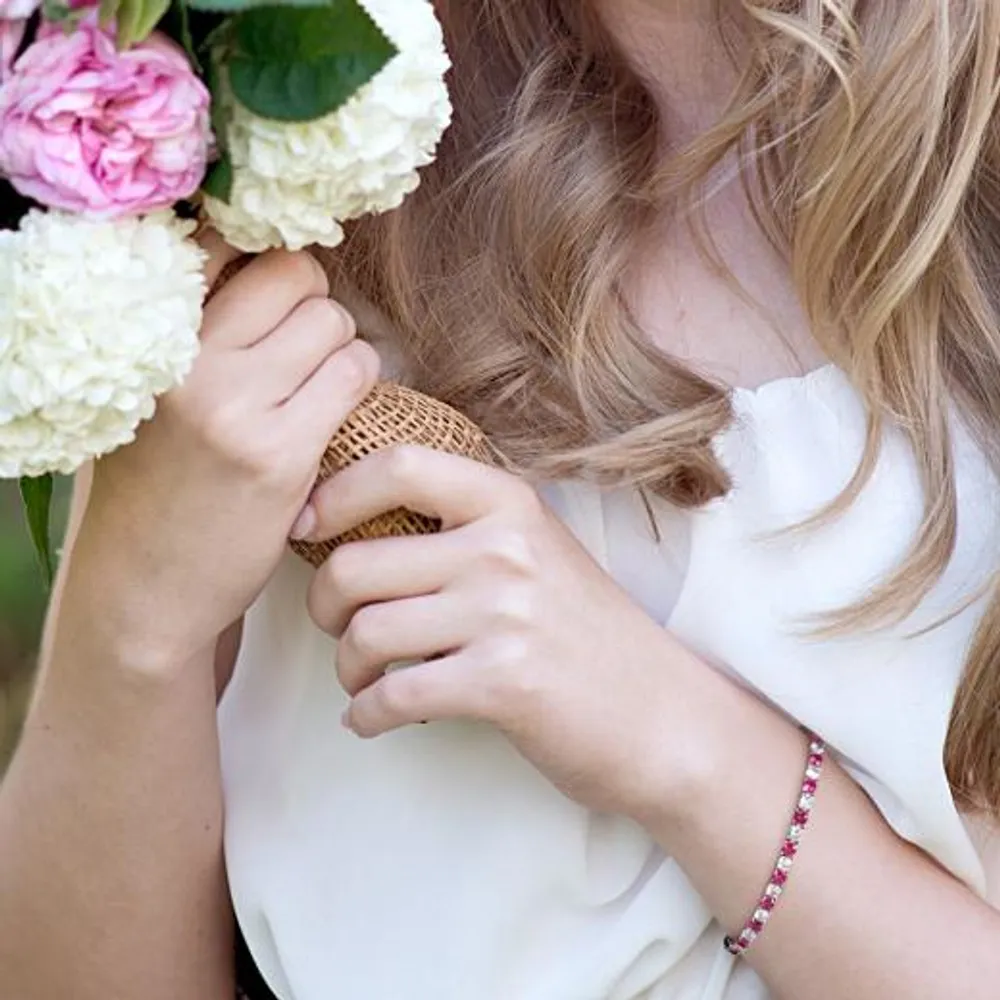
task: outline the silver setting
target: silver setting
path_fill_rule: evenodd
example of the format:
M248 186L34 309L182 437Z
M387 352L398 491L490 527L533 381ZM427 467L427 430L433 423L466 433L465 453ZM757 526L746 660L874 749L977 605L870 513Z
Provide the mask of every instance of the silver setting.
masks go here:
M783 894L785 886L773 880L779 871L786 879L794 864L795 852L790 857L784 854L787 843L797 847L805 831L815 799L815 793L806 791L807 783L811 787L819 780L827 752L826 744L816 736L810 742L808 755L816 761L807 761L802 788L795 812L804 814L804 822L796 822L793 817L770 878L753 913L737 937L725 937L723 943L725 949L738 958L749 949L769 922L777 902ZM753 925L759 926L760 930L754 930Z

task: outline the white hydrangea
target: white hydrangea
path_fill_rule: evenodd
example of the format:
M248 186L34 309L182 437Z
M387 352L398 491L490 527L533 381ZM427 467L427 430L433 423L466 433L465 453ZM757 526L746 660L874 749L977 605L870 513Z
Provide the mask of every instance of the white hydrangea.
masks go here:
M30 211L17 231L0 232L0 478L72 472L89 459L105 454L132 440L139 422L154 414L155 396L176 386L189 371L197 352L204 287L202 250L189 238L194 225L166 212L112 221L93 221L61 213Z
M297 250L314 243L334 247L344 238L339 222L396 208L419 183L418 168L432 162L437 145L451 119L451 103L444 78L450 64L431 0L361 0L363 6L400 51L383 70L336 112L311 122L289 123L260 118L235 103L227 138L234 167L234 181L230 205L209 197L204 202L209 217L230 244L250 253L281 245Z

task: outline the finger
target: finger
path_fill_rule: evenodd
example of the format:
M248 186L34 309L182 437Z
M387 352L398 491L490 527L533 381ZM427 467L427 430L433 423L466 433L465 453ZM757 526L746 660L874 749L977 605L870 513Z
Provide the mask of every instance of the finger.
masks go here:
M342 686L348 694L355 695L377 681L391 665L442 656L460 648L471 639L475 624L456 595L433 595L364 606L353 616L337 647L336 668Z
M516 477L467 458L413 445L402 445L380 451L343 470L316 490L310 501L315 513L315 528L309 540L316 541L330 539L385 512L403 507L440 520L445 529L469 523L512 504L527 507L538 502L533 491Z
M312 620L327 634L340 637L356 610L365 605L434 594L458 576L469 559L468 548L461 537L448 533L438 535L380 539L349 543L339 546L316 573L311 585L307 603Z
M350 414L373 389L379 375L379 357L367 342L355 339L329 357L279 409L280 418L287 423L288 432L307 436L318 448L322 448L336 432Z
M360 737L370 739L404 726L423 722L462 718L477 720L489 720L490 701L487 691L464 654L457 654L388 673L355 697L344 715L344 724Z
M304 300L317 297L324 298L329 295L329 281L320 264L309 253L272 250L258 256L211 298L204 309L203 340L223 346L247 347L261 340L269 334Z
M229 245L216 230L210 227L205 227L196 234L196 242L208 253L208 258L204 268L205 281L211 295L220 276L229 264L243 256L243 252Z
M318 369L335 351L347 345L355 335L354 322L346 310L328 298L318 297L303 300L271 334L248 350L248 355L266 376L271 391L276 402L281 403L289 399Z

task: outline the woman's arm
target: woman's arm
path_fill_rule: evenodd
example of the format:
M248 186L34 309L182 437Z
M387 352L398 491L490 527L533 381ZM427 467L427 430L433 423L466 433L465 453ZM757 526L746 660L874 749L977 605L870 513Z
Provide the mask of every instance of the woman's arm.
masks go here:
M139 670L144 636L142 586L114 578L128 568L104 564L95 579L74 581L74 549L90 480L85 473L75 490L71 521L49 618L37 693L14 761L0 788L0 964L5 994L20 1000L168 998L232 1000L232 932L221 853L222 815L215 722L211 648L177 671ZM83 623L103 619L116 629L94 629ZM108 607L111 593L133 597Z
M993 1000L1000 984L1000 914L891 830L868 798L844 772L828 761L789 882L768 926L747 956L778 997L790 1000L960 1000ZM645 824L680 863L730 934L739 931L767 881L801 784L806 750L803 735L776 712L698 663L687 672L686 702L700 722L699 756L705 765L683 802L676 800L644 817ZM1000 877L1000 855L994 843L991 859Z
M318 625L340 639L336 669L352 701L344 722L366 739L421 721L465 717L495 724L561 791L592 809L629 815L644 825L681 864L725 928L735 935L759 899L789 825L805 769L808 742L795 725L700 660L649 617L606 575L525 484L502 472L422 449L404 448L372 455L329 480L313 495L314 539L332 538L377 514L403 506L440 518L447 530L435 537L354 543L336 550L312 583L308 607ZM748 956L779 999L799 1000L993 1000L1000 991L1000 915L921 853L898 838L856 784L829 762L789 885L772 921ZM386 672L387 664L433 658L407 670Z
M271 252L256 259L206 306L200 357L184 385L161 399L155 418L141 427L135 442L97 463L84 510L82 488L75 507L71 558L64 560L50 621L40 678L18 751L0 788L0 979L3 995L22 1000L233 1000L232 926L222 861L222 804L215 711L217 689L232 662L233 630L221 636L259 594L281 559L329 439L377 379L378 358L355 338L351 319L327 297L327 277L309 255Z

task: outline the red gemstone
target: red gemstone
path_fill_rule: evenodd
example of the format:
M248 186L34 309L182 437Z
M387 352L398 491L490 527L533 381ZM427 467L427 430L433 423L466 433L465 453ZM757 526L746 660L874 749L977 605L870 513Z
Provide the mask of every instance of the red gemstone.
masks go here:
M795 857L797 850L797 846L792 840L786 840L782 846L781 851L781 855L784 857L791 858Z
M786 884L788 877L787 873L781 869L775 869L771 877L771 883L779 886L783 886Z
M802 809L796 809L793 815L793 821L795 825L802 826L807 824L809 817L809 811Z
M807 794L813 794L816 792L818 785L816 779L806 779L803 783L803 792Z
M774 909L776 902L775 898L771 896L764 896L760 902L760 908L764 910L770 911Z
M820 768L823 764L824 760L823 755L813 754L808 757L808 766L815 768Z
M758 934L762 931L764 926L763 923L755 918L750 921L749 925L749 929Z

